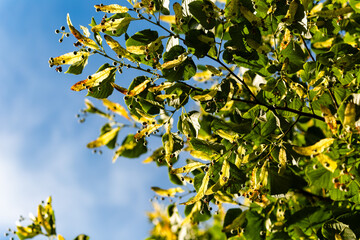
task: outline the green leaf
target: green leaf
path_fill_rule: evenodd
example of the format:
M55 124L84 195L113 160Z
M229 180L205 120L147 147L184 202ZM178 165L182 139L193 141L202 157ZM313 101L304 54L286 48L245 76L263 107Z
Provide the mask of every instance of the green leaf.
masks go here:
M180 64L180 65L170 69L162 69L162 72L165 78L170 81L187 80L188 80L196 74L196 66L192 59L189 56L185 61ZM178 45L173 47L167 52L165 52L163 56L164 62L167 62L175 59L183 53L187 51L181 46Z
M327 222L322 226L322 233L325 238L330 239L338 239L339 237L343 240L349 240L356 239L356 235L354 233L349 227L350 226L336 220L331 220Z
M71 65L70 65L68 69L65 73L69 73L72 74L77 75L81 74L85 66L87 65L88 61L88 55L84 55L84 58L82 60Z
M213 33L209 31L206 35L205 32L201 30L192 29L186 33L185 43L188 47L194 49L192 50L194 54L194 55L200 58L204 57L209 51L212 46L213 46L215 41Z
M212 4L206 1L205 2L201 1L194 1L189 3L189 8L190 12L197 21L206 29L212 29L215 25L216 21L215 18L210 16L210 14L215 14L214 11Z
M145 144L144 143L144 138L137 140L135 138L133 134L129 134L123 141L120 147L117 149L113 158L113 162L115 162L118 157L121 156L128 158L136 158L143 154L147 152L147 148Z
M245 235L246 239L259 239L261 235L259 233L265 230L264 220L257 212L253 211L247 211L246 214L246 218L247 222L246 227L244 233L244 237Z
M74 240L89 240L90 238L90 237L84 234L81 234L77 236Z
M133 46L144 46L149 44L154 41L158 38L158 33L159 32L148 29L146 29L136 33L128 39L126 41L126 47Z

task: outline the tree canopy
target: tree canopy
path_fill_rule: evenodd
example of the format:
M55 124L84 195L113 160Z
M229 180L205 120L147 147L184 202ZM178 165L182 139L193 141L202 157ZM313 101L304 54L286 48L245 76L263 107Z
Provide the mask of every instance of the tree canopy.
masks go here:
M88 97L99 99L95 104L87 98L80 122L86 114L96 114L106 119L98 138L88 143L87 147L92 149L107 148L114 150L113 163L120 157L137 158L147 153L150 139L161 137L162 145L148 155L144 162L155 164L168 172L174 188L151 187L160 198L171 198L172 202L165 210L155 201L154 212L148 214L154 226L148 239L356 239L360 237L360 172L359 168L360 100L360 55L359 46L360 18L360 1L329 0L325 1L293 0L184 0L180 2L165 0L130 0L123 5L94 5L99 18L92 18L89 27L73 25L69 13L67 17L68 33L65 27L55 31L63 37L73 34L75 50L49 60L49 65L61 73L63 65L70 65L65 73L79 75L93 56L102 55L104 63L95 73L72 85L71 90L86 91ZM28 227L18 226L16 233L21 240L39 235L56 236L55 221L50 202L39 206L38 215ZM120 78L123 71L134 71L136 76L128 86ZM119 135L124 128L130 129L127 136ZM111 95L117 96L118 102L107 99ZM84 234L75 239L89 239ZM65 239L58 234L58 240Z

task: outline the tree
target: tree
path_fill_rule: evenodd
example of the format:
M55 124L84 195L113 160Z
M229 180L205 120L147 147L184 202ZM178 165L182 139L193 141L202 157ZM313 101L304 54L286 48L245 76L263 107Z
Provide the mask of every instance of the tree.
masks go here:
M86 99L84 114L97 114L107 119L99 137L86 146L95 149L104 146L115 150L113 161L120 157L137 158L147 152L147 144L154 134L161 137L163 143L145 161L168 169L170 181L179 186L170 189L152 188L158 195L177 200L164 211L155 203L155 211L148 214L151 220L156 219L150 239L354 239L360 237L360 207L359 134L360 96L359 92L360 74L360 58L358 34L360 29L360 0L311 1L305 0L243 0L213 1L205 0L175 2L171 7L169 1L154 0L128 1L127 6L95 4L96 11L105 13L101 21L91 20L91 31L81 25L82 33L75 28L68 14L67 21L69 30L76 39L76 50L49 60L49 65L61 73L63 65L70 65L65 73L80 74L91 56L102 55L106 62L92 75L72 86L73 91L87 91L87 96L100 99L107 110L103 110ZM128 69L136 70L139 76L135 77L129 86L124 86L115 78ZM39 231L32 235L18 228L18 236L23 239L35 236L43 229L47 230L44 222L39 223L40 212L33 225ZM183 200L183 184L193 185L195 190L191 197ZM124 102L113 102L107 99L112 94L124 95ZM126 126L133 132L123 139L118 133ZM133 36L128 35L128 27L139 28ZM209 221L210 227L198 227L198 222ZM185 204L183 220L177 207ZM236 204L231 208L223 208L224 203ZM197 110L191 110L189 104L197 103ZM118 121L114 113L126 118ZM57 31L66 36L65 28ZM151 25L151 29L140 29ZM57 233L45 232L49 236Z

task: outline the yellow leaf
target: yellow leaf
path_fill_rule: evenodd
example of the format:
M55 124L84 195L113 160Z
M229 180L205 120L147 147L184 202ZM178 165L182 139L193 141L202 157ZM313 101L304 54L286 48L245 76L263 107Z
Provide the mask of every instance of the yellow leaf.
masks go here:
M164 90L174 85L176 83L172 82L164 82L160 84L160 85L149 88L149 91L152 92L156 92Z
M80 25L81 30L82 28L83 33L86 37L90 37L91 34L90 33L89 29L87 27Z
M218 92L217 89L212 89L211 91L203 95L196 95L192 97L195 101L208 101L213 99L217 93Z
M194 80L199 81L205 81L211 79L212 75L212 72L208 70L200 72L198 72L193 76Z
M284 49L287 47L291 40L292 36L291 32L287 27L285 30L284 36L281 43L281 48Z
M206 189L207 191L210 175L210 171L211 170L207 171L202 181L202 183L198 191L196 196L190 200L182 204L186 205L190 205L193 204L198 201L202 199L205 195Z
M350 103L347 103L344 114L344 120L343 124L345 128L346 129L353 128L355 125L355 121L356 113L355 104L352 102L348 102Z
M95 148L106 145L107 144L117 135L120 129L119 127L111 130L100 136L100 137L93 141L87 144L87 147L90 148Z
M170 24L174 24L176 23L175 19L175 15L161 15L160 18L160 20L166 22Z
M58 240L65 240L65 238L61 235L59 233L58 238Z
M106 42L113 51L120 57L124 57L133 62L135 62L135 60L128 51L124 48L115 40L111 37L107 35L104 36Z
M313 44L313 47L316 48L330 48L332 45L335 39L336 38L330 38L325 41L321 42L317 42Z
M50 60L50 64L55 65L73 64L79 62L85 58L86 58L91 54L88 52L82 51L76 52L76 51L74 52L66 53L66 54L59 56Z
M177 2L173 4L173 7L175 15L175 22L177 26L180 26L181 24L181 19L183 18L182 13L182 6L178 3Z
M187 53L184 53L180 55L176 59L169 61L166 62L161 65L161 68L164 69L168 69L173 68L179 65L184 62L187 58Z
M115 89L123 94L127 94L128 92L128 90L127 89L120 86L112 82L110 82L111 86L115 88Z
M204 166L206 165L200 162L192 162L180 168L173 169L171 170L171 174L188 173L193 171L194 170L203 166Z
M286 159L286 152L284 148L280 148L279 155L279 159L280 167L278 171L278 173L281 177L285 172L286 168L287 157Z
M178 95L174 94L165 94L161 95L156 95L155 99L159 101L163 101L163 100L171 98L174 98Z
M301 84L295 82L291 82L290 84L290 88L295 91L298 96L302 99L306 97L307 93L306 95L306 90L304 88Z
M321 154L317 155L318 162L319 161L323 166L325 168L329 171L333 173L336 169L337 167L337 163L331 159L328 155L324 154Z
M225 185L225 183L229 180L230 174L230 166L228 161L224 159L221 171L222 175L221 173L219 181L221 186Z
M316 155L321 153L326 149L331 146L335 139L331 138L326 138L324 139L323 139L313 145L305 147L303 147L293 146L293 150L299 154L302 155L307 156L311 156Z
M215 67L211 65L205 65L205 66L211 73L215 75L220 76L222 75L222 71L219 70Z
M150 122L154 121L154 116L148 114L141 109L137 108L136 108L133 110L141 116L142 117L139 117L135 115L130 112L131 115L134 120L140 123L146 122Z
M109 77L110 73L117 68L113 67L109 67L88 77L89 78L78 82L71 87L71 90L78 91L80 91L89 88L95 87L99 85L102 81Z
M150 134L158 129L162 126L164 125L162 124L150 124L145 128L143 129L138 133L134 136L137 140L138 139L142 138L147 135Z
M147 80L146 80L132 89L128 94L128 96L135 96L139 94L146 89L147 85L150 81L148 78Z
M96 50L100 50L99 46L96 43L96 42L91 39L84 36L77 30L75 28L72 24L69 14L67 14L67 23L69 28L71 32L77 40L85 46Z
M95 5L96 10L99 11L110 13L124 13L128 12L128 8L126 7L121 6L117 4L111 4L109 5Z
M231 133L228 132L221 129L218 129L214 132L221 137L226 139L232 143L237 139L239 138L238 134L233 132Z
M111 102L111 101L107 99L103 99L103 103L105 107L106 107L113 112L118 114L119 115L124 117L129 120L131 120L125 108L118 103Z
M134 141L130 141L132 142L129 142L119 147L116 151L113 157L112 162L115 163L115 162L120 155L125 151L131 149L132 149L136 146L136 142Z
M151 187L152 190L157 194L161 196L170 197L174 197L176 193L181 193L185 191L181 188L180 187L167 189L162 189L158 187Z
M323 114L325 121L334 135L335 134L337 133L337 124L336 119L332 114L330 110L326 107L322 105L320 107L321 111Z
M140 45L142 46L127 46L127 49L126 50L131 53L133 54L140 55L144 55L146 52L146 46L144 45Z
M114 19L104 22L106 23L95 25L97 26L93 26L91 30L94 32L99 32L112 31L116 31L122 28L127 25L136 18L129 17L125 17L123 18L118 19Z
M190 153L192 156L199 159L211 161L213 158L213 156L211 156L206 153L201 151L191 150Z

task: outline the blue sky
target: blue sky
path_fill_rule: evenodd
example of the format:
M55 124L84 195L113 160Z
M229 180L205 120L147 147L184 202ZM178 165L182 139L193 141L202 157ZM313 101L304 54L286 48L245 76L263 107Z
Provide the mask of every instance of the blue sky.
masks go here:
M102 118L89 116L84 124L79 124L75 116L84 105L84 93L78 93L70 90L71 85L96 71L102 62L91 60L83 75L76 76L57 73L48 67L48 59L73 50L74 38L65 39L62 45L58 43L59 35L54 35L54 30L66 24L66 14L70 13L72 22L78 29L80 24L86 26L93 15L100 21L102 15L95 12L93 5L100 3L93 1L57 1L39 0L35 1L19 0L15 1L0 0L0 12L2 19L0 23L0 76L1 80L0 95L0 211L0 239L6 239L3 234L9 227L13 227L20 214L27 217L29 212L36 213L36 206L48 196L52 196L56 216L58 232L68 239L72 239L80 233L86 233L93 239L144 239L151 227L145 215L145 211L152 210L149 200L153 195L150 186L171 187L165 168L159 169L152 165L145 165L141 163L145 156L138 159L129 159L119 158L116 164L111 163L112 151L103 150L103 155L94 154L84 146L90 141L96 139L101 126L106 122ZM121 77L126 87L133 77L125 73ZM125 2L121 1L102 1L103 4Z

